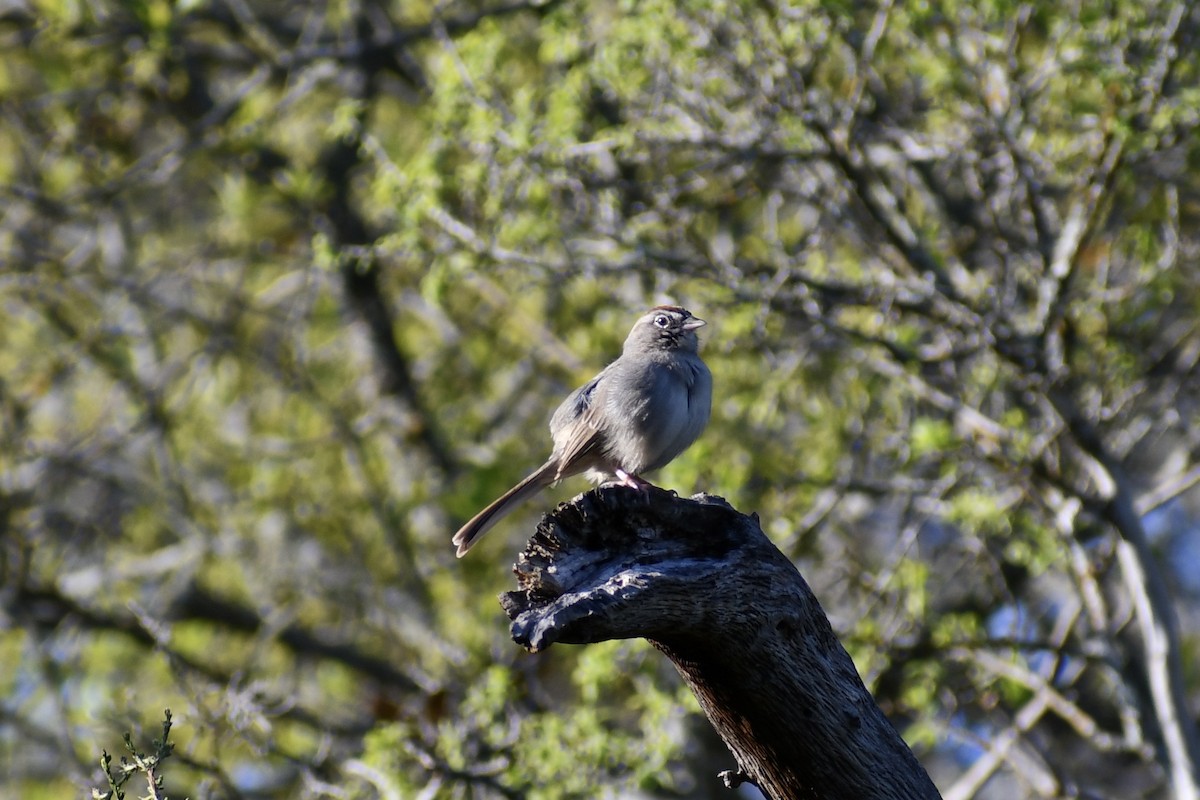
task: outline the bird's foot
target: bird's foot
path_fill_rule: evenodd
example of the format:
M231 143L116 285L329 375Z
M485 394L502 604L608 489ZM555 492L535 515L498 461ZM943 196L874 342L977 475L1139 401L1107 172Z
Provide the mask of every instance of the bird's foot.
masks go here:
M618 479L617 483L624 486L635 489L644 494L648 495L652 484L636 475L631 474L617 468L614 473Z

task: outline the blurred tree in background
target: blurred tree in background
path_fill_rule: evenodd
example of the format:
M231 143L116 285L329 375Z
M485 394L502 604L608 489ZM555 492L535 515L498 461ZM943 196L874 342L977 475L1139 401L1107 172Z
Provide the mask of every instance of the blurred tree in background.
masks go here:
M454 528L546 456L548 415L564 394L610 360L643 307L671 299L708 319L705 356L715 375L714 419L702 440L655 479L682 492L711 491L752 512L812 583L875 695L949 798L1196 797L1200 668L1200 9L1186 2L1049 4L939 0L910 3L533 0L264 0L9 0L0 11L0 796L55 799L106 786L99 753L153 738L169 706L175 752L160 768L168 794L195 798L718 797L716 770L733 765L664 660L640 641L527 656L511 643L495 594L510 585L509 564L552 495L530 504L460 563L448 543Z

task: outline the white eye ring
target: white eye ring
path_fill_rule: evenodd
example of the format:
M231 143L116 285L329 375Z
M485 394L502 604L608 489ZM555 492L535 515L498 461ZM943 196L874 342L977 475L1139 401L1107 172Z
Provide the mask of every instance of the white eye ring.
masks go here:
M665 315L661 315L656 316L654 320L654 324L661 328L666 328L669 324L669 318Z

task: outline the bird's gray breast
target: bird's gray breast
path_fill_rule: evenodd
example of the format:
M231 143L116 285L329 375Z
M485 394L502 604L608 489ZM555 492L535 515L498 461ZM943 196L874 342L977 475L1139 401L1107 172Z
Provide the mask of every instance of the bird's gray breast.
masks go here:
M633 475L660 468L675 458L697 438L708 421L711 403L711 375L699 357L679 358L677 354L671 359L618 360L605 378L611 382L604 393L606 452L616 465Z

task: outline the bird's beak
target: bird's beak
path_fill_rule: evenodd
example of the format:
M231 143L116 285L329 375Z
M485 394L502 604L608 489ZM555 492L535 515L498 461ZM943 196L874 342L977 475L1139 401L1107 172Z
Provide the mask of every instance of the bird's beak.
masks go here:
M706 321L698 318L692 317L683 324L682 327L685 331L691 331L707 325Z

